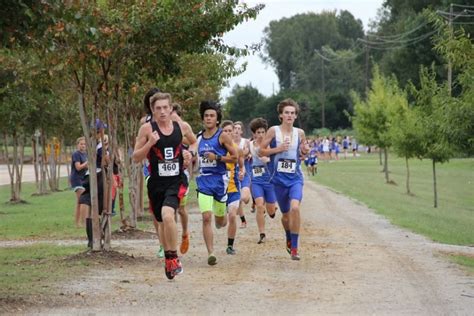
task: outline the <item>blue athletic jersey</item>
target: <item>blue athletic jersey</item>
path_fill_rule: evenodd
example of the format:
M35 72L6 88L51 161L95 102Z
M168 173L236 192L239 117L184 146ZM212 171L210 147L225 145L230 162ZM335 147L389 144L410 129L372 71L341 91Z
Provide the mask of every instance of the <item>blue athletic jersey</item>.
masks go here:
M262 161L257 154L257 150L256 149L253 140L250 143L250 152L252 156L251 165L247 171L251 176L252 183L265 184L270 182L270 175L267 164Z
M301 161L299 157L299 150L300 142L298 130L297 128L293 128L293 130L288 151L283 152L270 156L271 162L268 164L271 176L271 182L283 186L291 186L296 183L300 183L303 184L304 180L300 165ZM284 142L283 136L281 131L280 126L275 126L275 138L273 138L270 144L270 148L275 148Z
M219 138L223 130L219 128L215 134L210 138L205 138L204 135L200 135L198 139L198 148L199 166L199 170L200 176L205 175L217 174L224 175L227 171L225 162L215 160L211 161L205 157L205 153L208 152L218 155L222 156L226 156L228 152L226 148L219 143Z

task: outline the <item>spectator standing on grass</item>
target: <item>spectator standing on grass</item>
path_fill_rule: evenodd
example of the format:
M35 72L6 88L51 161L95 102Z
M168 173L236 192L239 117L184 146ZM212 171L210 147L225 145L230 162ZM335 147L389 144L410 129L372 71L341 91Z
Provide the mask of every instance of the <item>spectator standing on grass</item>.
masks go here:
M86 172L88 167L86 145L85 137L79 137L76 141L77 150L72 154L70 180L71 186L76 195L75 220L76 227L84 226L85 222L86 214L82 214L80 210L79 199L81 195L85 190L83 183Z

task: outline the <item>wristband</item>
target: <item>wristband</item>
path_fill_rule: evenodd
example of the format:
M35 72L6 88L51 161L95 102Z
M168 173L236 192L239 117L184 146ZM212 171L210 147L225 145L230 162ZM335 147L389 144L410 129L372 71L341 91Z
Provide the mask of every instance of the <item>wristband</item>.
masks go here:
M222 156L220 155L216 155L216 161L221 161L222 160Z

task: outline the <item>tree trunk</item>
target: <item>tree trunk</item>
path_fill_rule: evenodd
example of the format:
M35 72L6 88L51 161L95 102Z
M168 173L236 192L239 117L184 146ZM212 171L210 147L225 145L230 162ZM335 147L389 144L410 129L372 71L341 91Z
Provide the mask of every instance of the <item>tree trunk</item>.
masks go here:
M130 225L135 228L137 227L137 218L140 207L141 207L140 202L140 194L142 194L139 184L140 182L140 176L142 176L142 163L138 163L132 162L130 167L129 188L129 197L131 208Z
M382 156L382 151L380 147L378 151L379 151L379 165L382 166L383 165Z
M42 151L41 156L39 160L40 174L40 194L42 195L47 193L47 168L46 163L47 159L46 154L46 138L44 130L42 130L41 133L41 145Z
M436 170L435 165L436 163L434 159L432 160L433 174L433 179L434 197L434 208L437 208L438 205L437 200L437 189L436 174Z
M39 156L38 149L39 135L38 136L35 132L34 138L32 138L33 161L33 162L35 177L36 194L38 195L40 192L40 185L39 166L38 162Z
M406 159L406 170L407 174L406 181L406 186L407 194L411 194L410 189L410 178L409 161L407 156Z
M23 140L19 138L18 134L15 131L12 136L13 136L13 151L12 164L10 164L10 161L7 157L7 168L9 173L10 179L10 202L15 203L22 202L21 197L21 186L23 165L24 151L24 147ZM5 133L3 134L4 140L4 146L6 155L9 157L8 146L8 137Z
M386 183L388 183L390 182L389 178L388 163L388 149L386 148L384 148L384 168Z

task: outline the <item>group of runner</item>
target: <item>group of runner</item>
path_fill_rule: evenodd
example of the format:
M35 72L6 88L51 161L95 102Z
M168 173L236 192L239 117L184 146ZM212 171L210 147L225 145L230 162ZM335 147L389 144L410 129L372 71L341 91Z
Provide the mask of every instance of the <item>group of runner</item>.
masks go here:
M253 197L255 203L257 224L259 232L258 244L265 242L265 212L274 219L277 201L282 214L282 224L285 231L286 248L292 260L300 260L298 245L300 225L300 207L303 189L303 176L300 165L302 158L308 154L310 150L306 140L304 131L293 126L299 110L298 104L290 99L282 100L277 107L281 124L269 128L265 119L257 117L251 121L252 140L241 138L244 127L242 122L222 121L221 105L213 101L202 101L199 110L204 128L196 136L189 125L180 118L179 105L173 104L170 94L161 92L155 88L145 96L144 103L148 114L139 130L132 158L137 163L147 160L145 170L150 208L156 221L157 232L164 251L166 277L171 279L184 271L177 252L178 236L176 213L180 213L183 230L180 252L185 254L189 247L189 234L187 228L187 214L184 208L193 166L197 165L198 175L196 179L199 209L202 217L202 231L208 254L206 262L210 265L218 264L214 246L212 222L213 218L217 229L227 226L227 254L234 255L236 251L234 246L237 229L237 216L241 218L242 224L246 223L243 213L243 205L250 202Z

